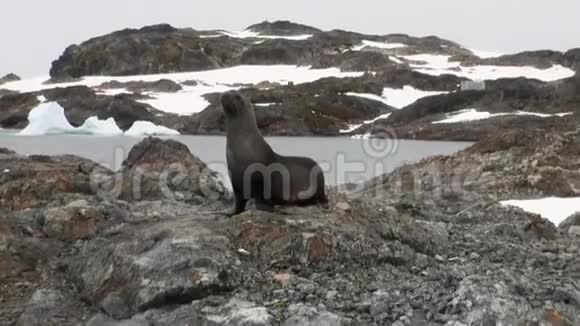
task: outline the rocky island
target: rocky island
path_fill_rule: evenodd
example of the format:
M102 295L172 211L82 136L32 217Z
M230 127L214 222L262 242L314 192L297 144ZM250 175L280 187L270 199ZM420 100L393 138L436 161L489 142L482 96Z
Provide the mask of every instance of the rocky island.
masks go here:
M0 93L0 128L19 129L26 127L28 113L44 101L58 102L63 108L67 119L73 126L80 126L90 117L101 119L113 118L122 131L128 130L135 121L146 121L186 134L224 134L224 119L217 100L221 92L237 88L254 103L259 126L265 135L386 137L394 133L400 138L475 141L499 131L532 128L546 130L574 130L578 122L579 90L580 48L562 52L548 50L523 52L514 54L492 54L466 48L457 43L433 36L417 37L402 34L368 35L342 30L323 31L316 28L287 21L266 22L250 26L243 31L179 29L166 24L123 30L97 37L67 48L52 64L50 75L43 79L19 80L13 74L3 78Z

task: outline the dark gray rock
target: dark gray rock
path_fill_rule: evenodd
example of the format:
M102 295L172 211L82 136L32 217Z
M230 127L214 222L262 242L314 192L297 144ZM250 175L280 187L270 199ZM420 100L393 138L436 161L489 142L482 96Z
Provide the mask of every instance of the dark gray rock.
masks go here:
M173 93L182 90L182 87L177 83L171 80L165 79L160 79L160 80L153 82L136 81L126 82L125 83L116 81L112 81L104 83L96 87L96 88L100 90L105 89L126 89L131 92L135 92L139 93L144 92L156 92Z
M217 200L224 197L226 193L225 188L217 176L216 172L209 169L206 164L191 154L187 146L173 140L165 140L149 137L134 146L129 153L127 158L122 164L122 168L111 181L114 185L107 185L101 195L114 197L119 195L122 199L134 201L166 199L193 202L203 202L208 199ZM117 180L122 180L122 184L116 185Z
M572 215L567 218L558 225L558 229L564 232L567 232L570 227L575 226L580 226L580 212Z
M288 21L275 21L273 22L265 21L260 23L249 26L247 29L258 33L264 35L288 36L297 35L301 35L314 34L322 31L318 29L310 26L295 23Z
M10 73L4 76L5 77L0 78L0 85L10 82L21 80L21 78L15 74L14 73Z

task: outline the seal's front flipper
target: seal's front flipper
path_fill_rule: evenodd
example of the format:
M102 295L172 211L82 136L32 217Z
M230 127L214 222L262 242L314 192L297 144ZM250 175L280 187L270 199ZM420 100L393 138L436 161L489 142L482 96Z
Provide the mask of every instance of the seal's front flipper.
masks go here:
M219 212L219 214L224 215L228 217L232 217L233 216L242 213L245 209L245 205L246 207L247 200L245 200L240 196L236 195L234 205L230 208Z

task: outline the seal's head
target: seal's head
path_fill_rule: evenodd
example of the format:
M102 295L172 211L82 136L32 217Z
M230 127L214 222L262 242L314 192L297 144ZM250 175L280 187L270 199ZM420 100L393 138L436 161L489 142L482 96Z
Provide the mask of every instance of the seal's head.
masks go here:
M226 121L231 123L236 122L239 124L243 124L244 127L255 126L256 124L255 117L251 106L247 100L237 91L229 91L222 94L221 99L221 104L224 111L226 117Z
M248 104L244 98L239 92L235 91L229 91L222 94L221 99L221 103L225 114L229 116L236 116L241 114L247 110Z

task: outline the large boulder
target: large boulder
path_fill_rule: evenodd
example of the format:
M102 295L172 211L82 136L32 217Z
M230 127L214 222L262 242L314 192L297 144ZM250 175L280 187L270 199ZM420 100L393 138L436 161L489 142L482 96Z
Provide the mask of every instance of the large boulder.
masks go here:
M110 190L112 196L119 196L123 199L133 201L167 199L197 203L201 203L222 198L226 195L226 190L215 172L208 168L206 164L192 154L186 145L173 140L162 140L158 138L148 137L143 140L132 148L126 160L122 162L122 167L115 178L109 181L108 186L103 194Z
M68 201L85 198L95 193L91 183L93 179L109 175L111 172L105 168L91 161L70 155L60 156L46 156L36 155L24 156L7 151L0 154L0 193L0 207L12 210L39 207L54 201Z

